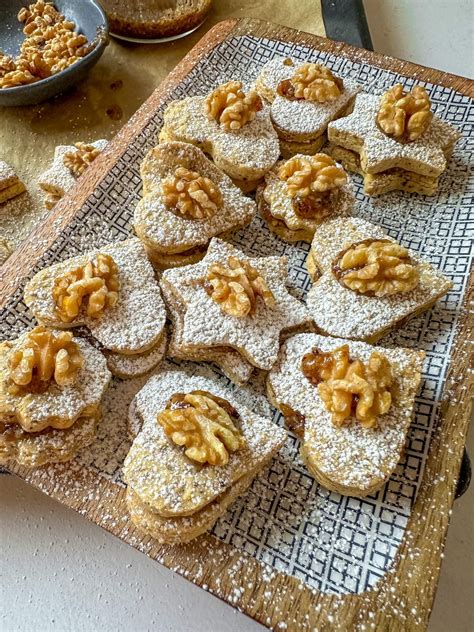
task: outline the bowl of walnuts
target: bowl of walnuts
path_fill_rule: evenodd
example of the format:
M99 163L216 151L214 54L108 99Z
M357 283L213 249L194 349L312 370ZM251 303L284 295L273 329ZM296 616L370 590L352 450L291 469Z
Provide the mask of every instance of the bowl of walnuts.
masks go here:
M103 11L95 0L38 0L29 4L23 0L0 0L0 85L0 106L19 106L39 103L62 92L83 78L101 57L108 42L108 21Z

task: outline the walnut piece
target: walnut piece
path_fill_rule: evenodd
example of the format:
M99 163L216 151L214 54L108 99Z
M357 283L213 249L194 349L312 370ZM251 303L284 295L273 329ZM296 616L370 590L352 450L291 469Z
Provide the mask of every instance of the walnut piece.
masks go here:
M292 77L281 82L277 89L277 93L291 100L304 100L323 103L333 100L339 97L342 91L343 83L341 79L333 74L328 68L320 64L310 63L305 63L297 69Z
M83 357L77 343L73 341L73 336L71 332L50 330L42 326L36 326L27 336L19 348L13 350L9 359L9 364L11 385L9 391L15 394L22 392L44 392L53 381L59 386L66 386L73 383L79 370L83 365Z
M181 166L176 168L175 173L162 180L161 187L161 192L164 204L179 215L191 219L208 219L214 215L222 203L222 196L219 188L212 180L184 167Z
M15 58L0 57L0 88L7 88L30 83L46 78L66 68L86 55L95 45L89 44L85 36L76 32L74 23L68 20L53 7L52 3L39 0L37 2L21 9L18 14L18 20L24 24L23 32L26 37L20 47L20 54Z
M333 263L333 271L336 277L342 285L360 294L381 297L410 292L417 286L419 281L419 271L411 259L408 250L402 246L389 240L381 240L367 239L353 244L337 256Z
M240 129L247 123L253 120L257 112L263 108L262 100L255 90L251 90L246 95L242 89L242 83L237 81L231 81L219 86L206 97L205 105L208 117L215 120L227 131L234 131Z
M431 105L429 96L424 87L416 86L408 93L404 92L402 84L397 84L382 95L376 119L379 128L388 136L402 142L412 142L421 136L428 128L434 115L430 110Z
M273 307L275 303L274 295L268 287L264 279L256 269L247 261L241 260L233 256L229 256L227 266L215 262L209 267L205 286L206 290L211 297L221 308L227 314L237 317L245 317L255 311L257 299L260 295L267 307Z
M101 152L100 150L93 146L93 145L81 142L76 142L75 144L76 150L68 152L64 155L63 162L67 169L68 168L74 177L78 178Z
M390 389L393 380L391 366L387 358L378 352L372 353L367 364L350 358L348 345L344 345L330 352L323 352L315 348L303 357L301 368L303 373L313 385L317 385L318 391L327 411L332 413L332 422L337 426L341 426L353 416L366 428L376 428L378 418L389 411L392 400Z
M53 297L56 307L56 313L63 322L70 322L79 315L83 306L88 317L94 318L100 317L106 309L113 307L117 302L120 285L118 268L111 255L99 253L89 262L55 279L53 291Z
M225 465L229 459L229 453L235 452L245 446L245 439L234 423L238 418L238 414L228 402L205 391L193 391L186 394L176 394L171 397L165 410L158 415L158 422L163 428L167 436L176 444L180 446L185 446L185 456L199 463L208 463L212 465Z
M326 192L342 186L347 182L347 175L343 168L336 163L331 157L325 154L319 153L312 156L298 157L294 157L288 160L279 167L278 173L278 177L287 183L288 192L291 197L305 197L317 192Z

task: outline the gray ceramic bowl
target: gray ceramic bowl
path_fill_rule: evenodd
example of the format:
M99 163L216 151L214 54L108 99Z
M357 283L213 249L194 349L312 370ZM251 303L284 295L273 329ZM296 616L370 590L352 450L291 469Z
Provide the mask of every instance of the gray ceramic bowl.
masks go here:
M108 42L108 24L107 19L103 11L95 0L54 0L54 6L69 19L75 22L77 30L86 36L89 41L97 39L97 45L89 54L66 69L52 76L34 83L10 88L0 89L0 106L19 106L39 103L60 93L83 78L101 57ZM23 40L22 25L17 19L19 9L35 0L0 0L0 50L8 54L16 55Z

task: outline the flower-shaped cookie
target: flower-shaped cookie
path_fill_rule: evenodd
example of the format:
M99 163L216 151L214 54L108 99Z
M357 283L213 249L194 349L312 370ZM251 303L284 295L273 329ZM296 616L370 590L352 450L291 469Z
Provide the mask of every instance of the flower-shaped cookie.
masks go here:
M222 88L238 82L228 82L206 96L188 97L182 100L170 103L165 110L162 129L160 133L160 141L181 141L195 145L211 156L216 166L229 176L246 190L252 190L263 176L276 162L280 153L278 138L270 119L269 109L262 104L253 110L250 118L238 118L241 111L246 112L245 98L249 93L235 103L238 108L236 115L240 123L234 128L228 123L233 120L225 117L225 108L214 106L213 95L221 96ZM235 92L232 85L228 96L233 98L243 91L241 87Z
M284 158L290 157L297 153L313 154L320 150L326 141L326 133L329 123L350 111L355 95L362 89L352 80L339 78L328 69L320 65L279 57L265 64L256 81L256 87L261 96L271 103L271 119L280 139L281 149Z
M312 334L299 334L287 340L281 348L278 362L268 375L267 390L270 401L281 411L291 426L296 419L299 425L294 429L301 438L301 456L310 471L319 483L331 490L344 494L361 497L371 494L385 484L400 459L413 413L414 399L419 386L424 358L424 352L402 349L388 349L373 347L367 344ZM342 423L335 423L334 414L328 408L326 396L328 389L341 405L345 405L345 399L349 398L349 408L355 411L351 398L358 408L365 397L365 405L373 405L373 388L353 368L367 371L372 363L386 367L389 378L381 385L387 395L382 414L377 417L376 426L362 424L354 412ZM341 353L349 351L351 368L348 375L338 369L336 379L324 381L324 389L305 375L303 359L321 354L326 360Z
M162 268L194 263L202 257L211 238L246 225L251 221L256 211L255 203L243 195L240 189L195 146L179 142L170 142L159 145L148 152L141 167L144 197L137 206L134 215L134 229L143 242L153 263Z
M51 210L55 205L75 183L77 179L96 156L106 148L108 141L101 139L89 144L79 142L74 145L60 145L55 148L53 161L50 167L38 177L38 184L45 193L45 207Z
M430 194L436 190L439 176L445 171L447 161L460 134L453 126L434 115L423 133L410 142L403 141L388 134L382 130L377 120L382 97L370 94L358 94L352 113L345 117L331 123L328 128L328 137L333 146L330 151L334 158L341 161L347 169L360 172L364 176L365 192L373 196L394 189Z
M410 317L417 315L428 309L452 287L452 282L428 263L386 235L380 227L359 218L337 218L323 224L316 230L307 262L308 271L315 282L308 292L306 304L317 327L327 335L374 342Z
M99 411L93 415L78 418L71 427L63 429L50 428L37 432L26 432L21 426L14 424L6 424L0 423L0 464L6 464L10 461L15 461L21 465L28 467L38 467L50 463L64 462L70 460L83 448L91 444L95 440L97 428L100 418Z
M233 347L253 365L268 371L275 362L278 353L281 332L310 323L311 319L305 306L290 294L286 288L287 274L286 257L249 258L230 244L218 239L212 239L206 256L199 264L164 271L161 281L181 300L185 307L181 339L184 344L190 348Z
M102 354L82 338L73 338L69 332L38 327L14 340L1 343L0 348L0 422L5 425L17 424L28 433L42 431L49 427L59 429L69 428L81 417L90 417L97 414L101 399L109 383L111 375L107 368L105 359Z
M177 370L163 370L152 376L131 404L134 410L143 420L143 424L126 458L124 466L124 478L128 486L127 501L133 522L141 529L159 541L171 543L186 542L210 528L234 498L245 490L256 475L281 447L286 437L286 432L269 420L258 415L235 400L232 392L214 379L192 376Z
M98 251L89 252L43 269L33 277L25 287L24 301L39 321L51 326L70 327L85 325L104 348L122 354L136 354L145 352L157 344L162 334L166 318L165 308L153 269L147 258L144 248L139 239L134 238L105 246ZM91 274L90 269L98 266L105 258L114 269L112 277L113 287L107 284L110 269ZM63 308L76 307L68 313L77 315L65 319ZM79 298L75 305L69 305L73 297ZM95 306L96 310L90 311Z
M351 184L344 170L327 154L316 154L312 157L298 154L289 160L280 162L265 175L265 183L259 186L257 193L257 202L260 213L267 222L271 230L284 240L291 242L302 240L310 242L317 227L326 219L342 215L350 215L354 201L354 197Z

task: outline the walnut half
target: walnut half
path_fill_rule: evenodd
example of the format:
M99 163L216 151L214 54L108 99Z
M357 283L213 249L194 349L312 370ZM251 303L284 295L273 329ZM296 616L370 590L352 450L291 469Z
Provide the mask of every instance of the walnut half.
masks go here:
M212 180L184 167L181 166L176 168L175 173L162 180L161 186L161 192L164 204L174 212L179 215L185 218L201 220L208 219L214 215L222 203L222 196L219 188Z
M337 256L333 263L333 273L342 285L360 294L381 297L410 292L417 286L419 281L419 271L411 259L408 250L402 246L389 240L381 240L367 239L353 244Z
M70 322L78 316L84 305L87 316L94 318L100 317L106 309L113 307L117 302L120 285L118 268L111 255L99 253L84 265L77 268L55 279L53 290L53 297L56 307L56 313L63 322Z
M101 151L92 145L81 142L75 143L76 151L67 152L64 156L63 160L64 164L70 171L75 178L78 178L101 152Z
M421 136L428 128L434 115L430 110L431 105L428 93L422 86L416 86L408 93L404 92L402 84L397 84L382 95L376 117L376 121L380 129L387 135L401 142L412 142Z
M304 100L323 103L333 100L339 97L342 91L343 83L341 79L333 74L328 68L320 64L310 63L305 63L298 68L290 79L283 80L279 85L277 89L277 93L291 100Z
M73 383L79 370L83 365L83 357L77 344L73 340L72 332L49 330L42 326L37 326L27 335L21 346L13 351L9 359L10 377L11 383L10 392L18 394L20 392L44 392L53 381L60 386L65 386Z
M332 421L337 426L341 426L353 416L366 428L376 428L378 418L389 411L392 400L390 388L393 380L391 366L387 358L378 352L372 353L367 364L350 358L348 345L344 345L330 352L323 352L315 348L303 357L301 367L303 373L312 384L316 386L327 411L332 413Z
M226 266L219 263L212 264L209 268L205 285L206 290L211 297L221 308L227 314L237 317L245 317L255 311L257 299L260 296L268 307L272 307L275 303L274 295L268 287L264 279L257 270L246 261L230 256Z
M231 81L219 86L205 98L205 106L208 117L215 120L227 131L236 131L255 118L256 113L263 108L262 100L256 91L252 90L245 94L242 88L242 83L237 81Z
M158 416L158 422L163 428L167 436L178 446L185 446L185 455L192 460L202 464L207 463L214 465L225 465L229 459L229 453L233 453L245 446L245 440L242 434L235 424L239 417L237 411L225 400L205 391L193 391L186 394L176 394L171 397L165 409Z

